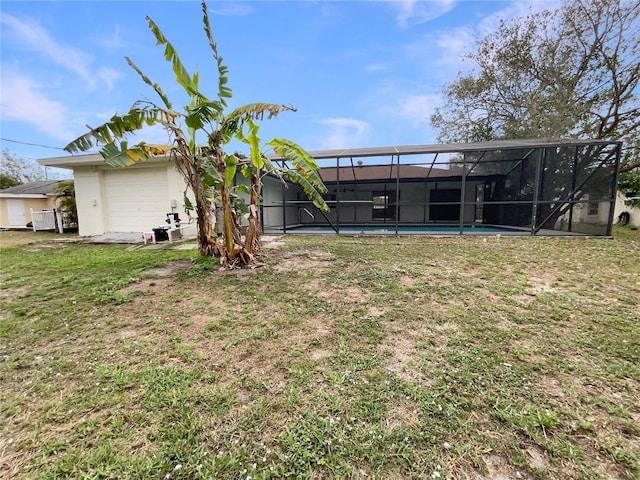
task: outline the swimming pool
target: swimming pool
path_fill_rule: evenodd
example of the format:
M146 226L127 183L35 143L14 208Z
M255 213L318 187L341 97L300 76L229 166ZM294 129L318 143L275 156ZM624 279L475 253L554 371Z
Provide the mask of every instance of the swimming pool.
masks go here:
M429 225L399 225L397 228L397 234L403 235L413 235L446 234L451 235L460 234L460 226L448 224L431 224ZM396 235L396 225L342 225L339 229L339 234L352 235L366 234L373 235ZM463 234L483 234L487 235L504 234L519 235L531 233L528 229L493 225L464 225L463 230ZM335 234L335 230L330 225L298 225L287 227L286 233L305 234Z

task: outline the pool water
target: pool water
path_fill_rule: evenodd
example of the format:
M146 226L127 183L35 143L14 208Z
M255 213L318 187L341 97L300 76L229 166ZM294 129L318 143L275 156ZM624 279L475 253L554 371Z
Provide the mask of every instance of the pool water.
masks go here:
M397 228L397 234L460 234L460 229L459 225L399 225ZM396 228L392 225L346 225L339 228L340 234L377 234L381 235L386 234L396 234ZM508 227L488 225L465 225L462 233L475 234L521 233L528 233L527 230ZM297 226L287 228L287 233L335 233L334 229L330 226Z

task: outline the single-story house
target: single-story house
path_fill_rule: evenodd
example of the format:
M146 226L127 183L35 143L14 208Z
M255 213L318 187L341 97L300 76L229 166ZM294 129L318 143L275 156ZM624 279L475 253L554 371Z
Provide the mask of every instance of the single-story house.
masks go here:
M32 182L0 190L0 228L9 228L13 229L28 228L27 225L32 222L31 211L51 210L56 208L56 195L55 191L59 184L65 181L55 180L45 180Z
M265 178L262 197L261 220L265 233L305 231L301 227L330 231L384 227L384 231L398 233L410 228L412 233L432 233L435 225L440 232L467 233L560 234L610 235L615 203L615 190L621 143L608 141L554 140L535 139L461 144L382 147L309 152L321 167L320 174L328 190L324 198L332 209L327 215L313 206L299 187L270 177ZM105 164L98 154L39 159L42 165L73 169L80 236L149 231L163 224L168 213L176 213L184 221L186 217L184 202L185 183L170 159L157 157L131 167L115 168ZM270 159L276 163L284 161L273 154Z

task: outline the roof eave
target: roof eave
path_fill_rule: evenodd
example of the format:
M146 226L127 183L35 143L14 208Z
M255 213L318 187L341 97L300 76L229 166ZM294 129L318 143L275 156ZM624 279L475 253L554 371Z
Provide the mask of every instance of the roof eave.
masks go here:
M51 167L72 169L76 167L85 166L103 166L108 165L100 154L95 153L93 154L89 154L59 157L55 157L39 159L37 160L40 165ZM154 157L151 157L143 162L148 162L157 163L169 160L169 157L163 156L158 156Z
M47 198L55 196L56 195L50 194L45 194L23 193L1 193L0 191L0 198L25 198L40 199Z

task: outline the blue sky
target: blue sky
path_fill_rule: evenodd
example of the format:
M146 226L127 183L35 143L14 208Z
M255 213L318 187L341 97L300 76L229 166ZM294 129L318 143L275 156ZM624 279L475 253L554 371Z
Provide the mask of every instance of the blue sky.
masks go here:
M470 66L461 57L474 46L474 40L495 28L500 20L558 5L552 1L395 1L241 1L208 3L213 33L229 71L229 84L234 91L229 107L260 101L290 105L299 110L262 123L261 136L265 141L275 136L292 139L309 150L339 148L434 143L436 135L429 122L429 116L442 101L442 87ZM139 98L158 99L123 59L126 54L153 80L159 83L178 106L186 103L168 65L148 28L145 17L150 15L176 48L188 70L200 72L202 91L214 98L217 78L207 41L202 29L200 3L193 1L101 2L87 1L16 2L3 0L0 4L1 18L0 136L5 139L60 148L86 131L85 125L100 125L116 112L123 113ZM1 140L2 149L27 159L64 156L66 152ZM162 142L163 134L152 130L144 140Z

